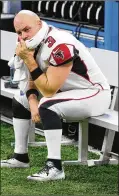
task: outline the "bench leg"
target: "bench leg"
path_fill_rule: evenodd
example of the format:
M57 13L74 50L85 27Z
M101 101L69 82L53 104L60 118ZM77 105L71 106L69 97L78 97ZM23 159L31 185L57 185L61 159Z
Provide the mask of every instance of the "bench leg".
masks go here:
M102 150L101 150L103 154L101 155L100 160L103 161L109 161L110 156L110 152L111 152L114 139L115 133L115 132L110 130L106 130L103 142Z
M87 164L88 148L88 121L87 119L79 123L79 129L78 134L79 132L78 137L78 160L73 160L69 161L71 160L67 161L63 161L63 164L73 164L71 165L77 164L75 165L80 164L85 165Z
M34 123L31 121L30 129L29 130L28 143L33 142L35 142L35 123Z
M88 166L100 165L109 164L118 164L118 160L114 159L111 159L110 157L110 153L112 149L113 142L114 140L115 132L110 130L106 130L104 138L101 153L102 151L102 155L101 155L99 160L89 160L88 162Z
M78 145L78 160L81 162L87 162L88 150L88 120L84 120L86 121L81 121L83 122L79 123L79 135L78 142L79 140Z

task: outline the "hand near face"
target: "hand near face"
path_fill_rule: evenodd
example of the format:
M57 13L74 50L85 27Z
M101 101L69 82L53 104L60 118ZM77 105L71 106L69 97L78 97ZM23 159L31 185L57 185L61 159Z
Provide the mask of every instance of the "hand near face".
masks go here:
M34 50L31 50L27 48L25 41L21 39L17 46L16 51L16 55L20 57L22 59L23 59L24 62L28 60L30 58L28 57L33 57L34 55Z

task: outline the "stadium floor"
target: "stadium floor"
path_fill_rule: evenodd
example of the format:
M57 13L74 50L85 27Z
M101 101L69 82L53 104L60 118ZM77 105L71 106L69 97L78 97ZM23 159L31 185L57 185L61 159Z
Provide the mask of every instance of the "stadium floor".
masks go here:
M113 166L111 165L95 167L79 166L65 166L66 179L62 181L48 182L43 183L41 182L35 182L29 181L25 178L29 175L39 170L43 165L46 158L47 152L46 147L29 147L29 154L31 162L31 167L26 169L15 169L1 168L1 195L4 196L12 195L13 196L42 196L51 195L58 196L63 195L61 196L71 195L76 196L83 195L87 196L88 195L92 195L99 196L103 195L113 196L117 196L118 186L118 166ZM4 159L13 152L13 148L9 144L14 141L13 129L10 125L1 122L1 158ZM76 159L77 155L77 147L62 146L62 159ZM89 152L89 158L99 158L94 154ZM39 136L36 136L36 141L43 140L43 137Z

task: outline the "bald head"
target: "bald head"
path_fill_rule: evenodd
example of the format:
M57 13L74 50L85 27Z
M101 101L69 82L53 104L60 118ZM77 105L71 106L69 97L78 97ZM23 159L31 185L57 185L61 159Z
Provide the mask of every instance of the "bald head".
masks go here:
M18 13L15 17L14 20L15 20L21 16L22 15L23 17L23 15L27 17L29 17L35 20L40 20L39 16L35 13L29 10L22 10L19 12Z
M36 14L33 12L29 10L22 10L15 16L14 21L14 27L20 39L26 40L30 39L39 31L42 26L42 23L40 19L37 14Z

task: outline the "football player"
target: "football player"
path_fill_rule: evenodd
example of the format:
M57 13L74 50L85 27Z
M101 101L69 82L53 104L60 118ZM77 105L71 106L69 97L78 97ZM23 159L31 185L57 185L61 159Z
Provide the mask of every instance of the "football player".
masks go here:
M24 92L22 88L20 89L21 95L20 93L14 96L13 101L13 122L15 137L15 145L13 158L1 161L1 167L22 167L24 168L29 167L28 146L28 136L31 120L35 123L41 121L44 128L44 133L46 140L48 153L45 167L38 172L26 178L30 180L43 181L63 179L65 178L65 173L62 166L61 155L62 119L72 120L73 121L103 114L109 107L111 99L111 94L109 84L87 48L71 34L61 29L58 29L53 26L49 26L46 22L42 21L35 13L27 10L22 10L14 17L14 25L19 41L16 47L16 56L22 60L30 73L30 77L27 80L27 87ZM38 102L39 91L42 95L42 98ZM25 82L22 86L25 86ZM36 150L40 151L40 148Z

